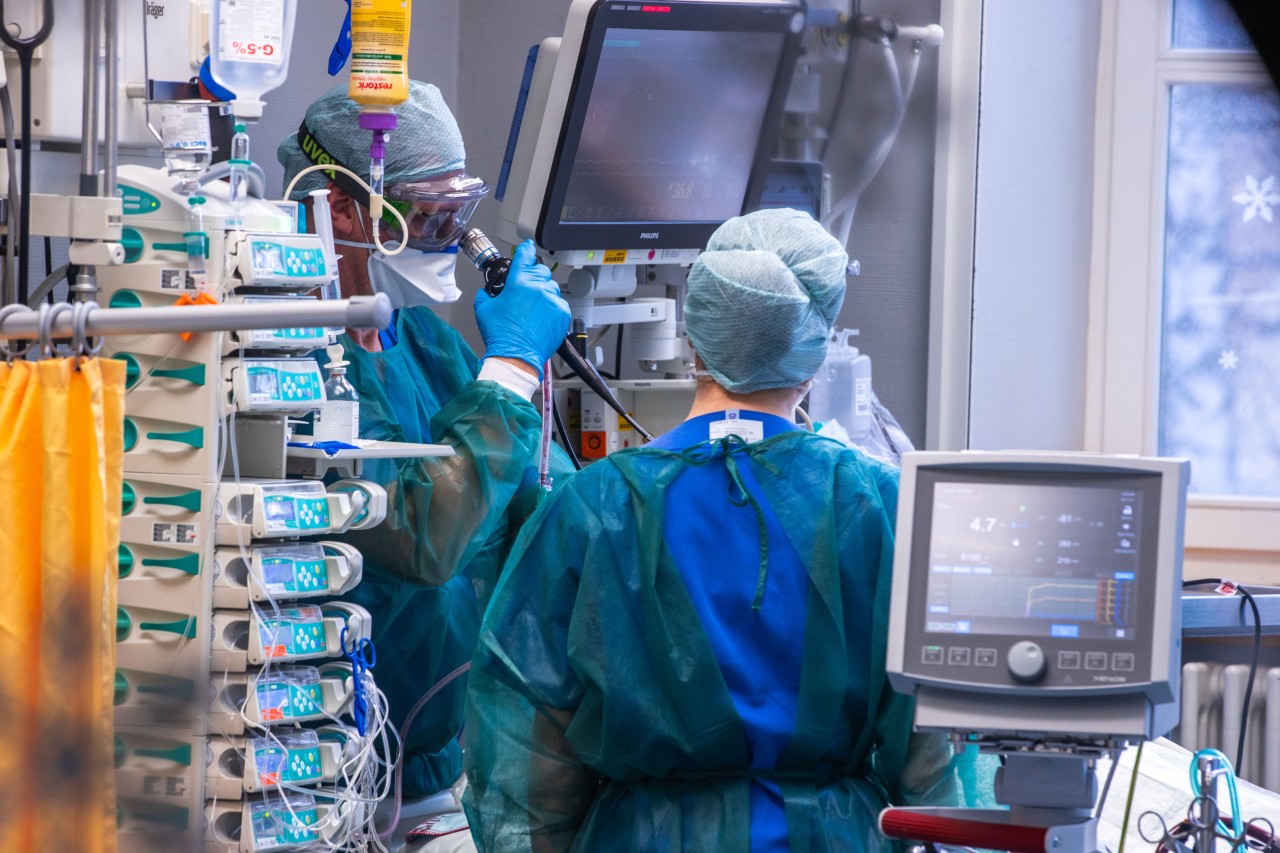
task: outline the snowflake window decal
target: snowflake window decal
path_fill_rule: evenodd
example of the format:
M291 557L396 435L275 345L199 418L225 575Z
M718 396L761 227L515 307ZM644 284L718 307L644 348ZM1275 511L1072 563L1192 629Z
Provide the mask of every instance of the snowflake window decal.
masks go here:
M1231 197L1234 202L1243 206L1242 221L1248 222L1257 216L1268 223L1273 221L1272 207L1280 204L1280 193L1275 190L1275 175L1270 175L1260 181L1248 174L1245 178L1245 190Z

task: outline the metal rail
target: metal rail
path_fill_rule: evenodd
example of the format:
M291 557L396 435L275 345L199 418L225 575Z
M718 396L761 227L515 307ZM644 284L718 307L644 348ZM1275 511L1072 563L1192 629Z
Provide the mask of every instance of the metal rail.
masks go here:
M368 296L355 296L347 300L249 303L145 308L100 308L89 313L85 322L85 333L92 337L146 333L206 332L310 326L360 328L383 328L391 322L392 306L385 293ZM23 308L0 318L0 339L35 339L41 336L39 312ZM52 316L47 336L66 339L73 335L73 312L65 310Z

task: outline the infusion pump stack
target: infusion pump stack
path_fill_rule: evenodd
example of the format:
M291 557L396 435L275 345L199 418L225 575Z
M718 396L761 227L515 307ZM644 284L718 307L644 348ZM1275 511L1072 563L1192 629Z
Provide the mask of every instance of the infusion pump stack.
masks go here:
M903 456L886 670L895 690L915 695L915 730L950 733L956 743L1003 756L994 793L1009 810L887 809L881 816L882 831L894 837L955 843L957 830L979 826L987 848L1097 851L1094 760L1136 742L1165 735L1177 723L1180 667L1182 554L1189 462L1177 459L1073 453L921 452Z

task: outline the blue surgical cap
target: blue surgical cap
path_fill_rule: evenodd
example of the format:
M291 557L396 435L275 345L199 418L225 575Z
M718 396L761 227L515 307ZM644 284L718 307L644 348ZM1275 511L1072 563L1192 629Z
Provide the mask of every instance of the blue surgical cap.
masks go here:
M762 390L798 386L814 376L825 359L827 345L844 298L847 255L836 239L805 212L788 209L767 209L731 219L717 229L689 273L685 315L687 333L709 374L728 391L744 394Z
M465 150L458 124L436 86L411 80L409 99L395 109L399 125L391 133L385 161L385 183L388 188L394 184L424 180L443 173L462 169L465 165ZM371 132L358 127L359 106L347 96L347 85L342 84L330 90L310 105L305 113L305 124L330 157L369 180ZM291 134L277 147L277 158L284 168L284 186L313 161L301 150L296 132ZM310 191L326 187L329 181L323 172L317 171L304 176L291 194L292 200L303 200Z

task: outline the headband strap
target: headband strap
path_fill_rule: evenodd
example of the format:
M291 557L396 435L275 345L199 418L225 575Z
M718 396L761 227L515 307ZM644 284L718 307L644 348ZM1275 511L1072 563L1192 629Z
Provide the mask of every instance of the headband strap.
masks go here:
M309 128L304 118L298 129L297 142L300 149L311 163L317 165L334 165L347 166L341 160L331 154ZM350 176L338 170L326 170L322 172L345 193L368 209L370 200L368 191Z

